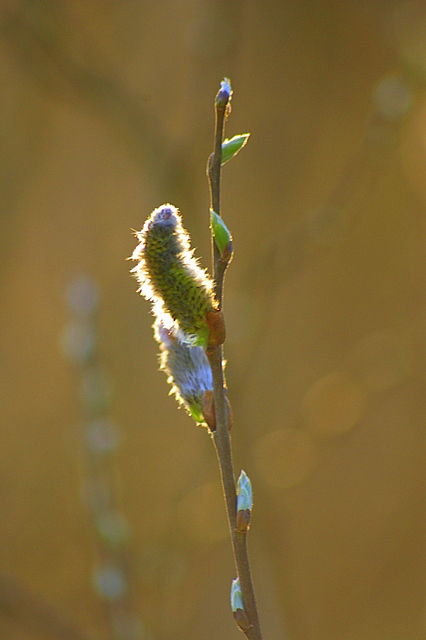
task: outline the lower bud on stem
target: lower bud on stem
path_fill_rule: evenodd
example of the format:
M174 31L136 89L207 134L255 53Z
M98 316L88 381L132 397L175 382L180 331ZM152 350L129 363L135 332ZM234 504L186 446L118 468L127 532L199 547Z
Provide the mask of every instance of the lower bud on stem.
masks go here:
M237 625L240 629L242 631L245 633L254 627L250 623L246 613L243 609L238 609L235 611L233 611L233 615Z
M237 511L236 518L235 531L239 533L245 533L249 530L251 517L251 510L248 509L242 510L241 509Z
M211 431L216 431L216 418L214 402L214 394L212 390L208 390L204 392L202 399L202 412L206 423ZM226 395L225 399L228 421L228 428L231 429L233 417L232 409L229 401Z
M210 330L207 347L207 353L210 354L214 353L219 346L225 342L226 332L223 312L219 310L215 310L207 312L206 317L206 323Z

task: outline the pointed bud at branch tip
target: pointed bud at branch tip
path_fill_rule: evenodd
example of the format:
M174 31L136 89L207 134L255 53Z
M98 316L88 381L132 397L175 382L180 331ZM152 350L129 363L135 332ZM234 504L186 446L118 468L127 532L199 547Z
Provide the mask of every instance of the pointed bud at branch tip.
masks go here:
M222 145L222 155L221 162L222 166L237 154L247 143L250 135L248 132L244 134L237 135L229 139L225 139Z
M215 103L217 108L221 109L225 109L231 99L232 95L232 90L229 78L225 78L221 82L220 89L216 96Z
M230 96L231 98L233 92L232 91L230 80L230 79L226 77L221 81L220 90L227 93L230 99Z
M211 217L211 226L215 242L220 254L221 261L227 264L231 261L233 253L233 244L232 237L228 229L221 216L220 216L213 210L210 211Z

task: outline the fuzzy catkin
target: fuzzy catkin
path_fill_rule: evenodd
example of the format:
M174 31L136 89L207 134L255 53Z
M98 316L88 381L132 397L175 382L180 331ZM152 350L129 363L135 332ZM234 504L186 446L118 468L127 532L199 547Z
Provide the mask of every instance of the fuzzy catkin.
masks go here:
M174 325L190 341L207 329L206 314L218 308L213 293L213 284L205 270L201 269L190 247L190 237L183 227L180 214L177 208L168 203L154 210L145 223L143 229L136 234L140 242L133 254L132 259L137 260L138 264L132 271L139 281L141 294L153 303L154 314L162 319L166 326ZM167 320L167 315L174 321Z
M174 394L179 404L183 406L197 423L205 423L202 407L202 401L204 393L213 389L213 382L211 369L206 355L202 347L196 346L189 346L174 336L164 326L158 318L154 324L154 336L160 346L160 367L168 377L167 382L172 385L170 393Z

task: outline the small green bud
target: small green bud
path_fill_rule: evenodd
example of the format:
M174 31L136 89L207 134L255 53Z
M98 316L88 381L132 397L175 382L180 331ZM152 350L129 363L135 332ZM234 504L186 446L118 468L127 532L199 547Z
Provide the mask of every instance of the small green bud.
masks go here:
M221 164L222 166L237 154L246 144L250 135L248 132L244 134L236 135L229 139L225 139L222 145L222 153Z
M242 470L238 479L237 486L237 512L241 510L252 510L253 506L252 489L251 482L244 470Z
M211 220L211 226L215 242L220 254L222 261L227 263L231 260L233 252L233 244L232 237L221 216L218 215L214 210L210 210Z
M238 577L232 581L231 590L231 607L233 612L235 612L239 609L245 610L244 609L241 590L240 581Z
M190 247L190 237L183 227L181 217L177 208L168 203L154 210L146 221L142 230L136 234L140 242L131 257L139 262L133 270L140 284L140 292L148 300L152 301L154 315L161 318L163 323L168 329L172 327L175 334L180 333L181 338L193 345L208 346L209 330L206 319L207 313L216 310L217 304L213 292L213 283L205 271L201 268Z
M204 348L197 346L189 346L170 331L165 328L160 319L157 319L154 325L154 337L160 345L160 367L168 377L168 383L172 385L170 393L175 395L176 399L186 410L198 424L206 424L203 412L203 397L206 391L212 392L213 384L211 369Z
M239 578L237 578L232 581L231 592L231 606L234 618L239 628L245 633L249 631L252 627L245 611L242 597L242 593Z
M251 512L253 505L251 482L246 474L242 469L237 484L237 507L235 528L237 532L245 534L249 530L251 517Z

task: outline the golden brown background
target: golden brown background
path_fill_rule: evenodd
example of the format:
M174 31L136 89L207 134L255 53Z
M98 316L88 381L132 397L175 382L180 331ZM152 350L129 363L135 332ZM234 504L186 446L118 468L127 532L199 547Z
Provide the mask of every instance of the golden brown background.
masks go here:
M0 225L1 266L0 369L1 417L0 454L0 639L203 640L240 638L229 609L229 591L234 572L214 451L207 433L176 408L157 365L148 304L137 295L127 260L136 243L130 229L139 228L153 208L167 201L179 206L204 266L209 264L208 199L205 164L212 147L214 96L224 75L231 77L235 95L227 135L251 131L248 147L223 170L223 214L234 236L235 258L227 276L225 300L229 394L234 412L233 438L237 471L243 466L253 481L255 502L249 545L265 638L277 640L426 640L425 439L426 276L426 3L383 1L272 1L2 0L0 7ZM95 363L75 362L64 346L76 314L65 300L70 283L83 276L94 279L100 292L95 327L98 347ZM110 452L88 445L87 430L108 420L119 440ZM119 588L106 597L99 585L99 571L112 566L109 580ZM94 376L94 398L83 395ZM86 498L96 484L94 505Z

